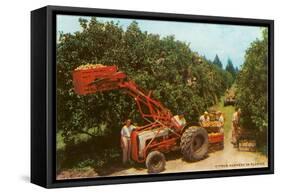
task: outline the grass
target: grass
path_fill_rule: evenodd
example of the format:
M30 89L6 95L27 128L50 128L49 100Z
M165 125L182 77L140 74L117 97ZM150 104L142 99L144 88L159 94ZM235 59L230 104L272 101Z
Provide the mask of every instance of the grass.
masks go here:
M216 110L220 110L223 114L225 119L224 132L227 133L231 130L231 124L232 116L235 110L234 106L226 106L222 105L224 104L223 102L223 98L221 98L220 102L216 105L214 107Z

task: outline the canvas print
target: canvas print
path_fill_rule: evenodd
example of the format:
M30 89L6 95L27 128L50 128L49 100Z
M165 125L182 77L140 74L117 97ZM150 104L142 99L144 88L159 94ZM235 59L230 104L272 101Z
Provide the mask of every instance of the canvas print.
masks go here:
M260 168L268 167L268 31L267 27L255 26L137 19L68 15L56 15L56 144L56 180L122 176L179 173Z

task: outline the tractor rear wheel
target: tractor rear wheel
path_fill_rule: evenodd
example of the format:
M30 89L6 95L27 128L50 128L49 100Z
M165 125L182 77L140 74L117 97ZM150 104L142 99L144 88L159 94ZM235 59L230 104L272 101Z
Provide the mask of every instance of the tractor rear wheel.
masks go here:
M153 151L149 153L146 159L146 166L148 170L149 173L158 173L162 172L165 168L165 163L166 163L164 154L158 151Z
M181 151L185 160L190 161L197 161L205 158L208 152L208 134L206 130L206 129L196 126L192 126L187 129L183 134L181 138L181 144L180 142Z

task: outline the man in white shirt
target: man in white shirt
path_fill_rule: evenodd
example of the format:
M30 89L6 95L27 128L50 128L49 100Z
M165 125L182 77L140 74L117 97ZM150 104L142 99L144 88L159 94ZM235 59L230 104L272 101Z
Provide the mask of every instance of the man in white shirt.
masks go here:
M205 122L209 122L210 120L210 119L209 115L207 111L205 111L203 116L202 114L199 119L199 122L201 126L205 126L204 125Z
M241 110L240 108L236 108L232 118L232 139L231 143L235 146L233 147L237 147L238 143L239 134L240 120Z
M131 138L131 132L136 128L132 123L130 119L128 119L125 124L121 130L121 146L123 153L123 164L125 164L129 159L130 161L131 147L131 141L130 136Z

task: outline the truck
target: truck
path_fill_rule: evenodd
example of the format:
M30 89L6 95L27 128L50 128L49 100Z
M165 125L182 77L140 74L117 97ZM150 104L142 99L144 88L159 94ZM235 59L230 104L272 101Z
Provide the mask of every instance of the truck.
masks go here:
M178 124L173 113L159 101L152 96L152 91L146 91L141 88L123 72L118 70L116 65L105 66L107 65L97 64L99 65L87 65L81 66L73 70L73 79L74 91L79 95L89 95L101 92L116 90L123 90L127 95L131 96L134 100L141 116L144 119L145 125L139 126L131 132L131 151L130 155L132 160L138 163L145 163L149 173L161 173L165 168L166 161L164 154L173 151L180 150L185 160L194 162L205 158L208 153L209 142L220 141L220 138L216 137L208 136L207 130L197 124L189 122L183 127Z
M235 90L233 86L232 88L228 89L225 93L224 106L228 106L230 105L234 106L236 102Z

